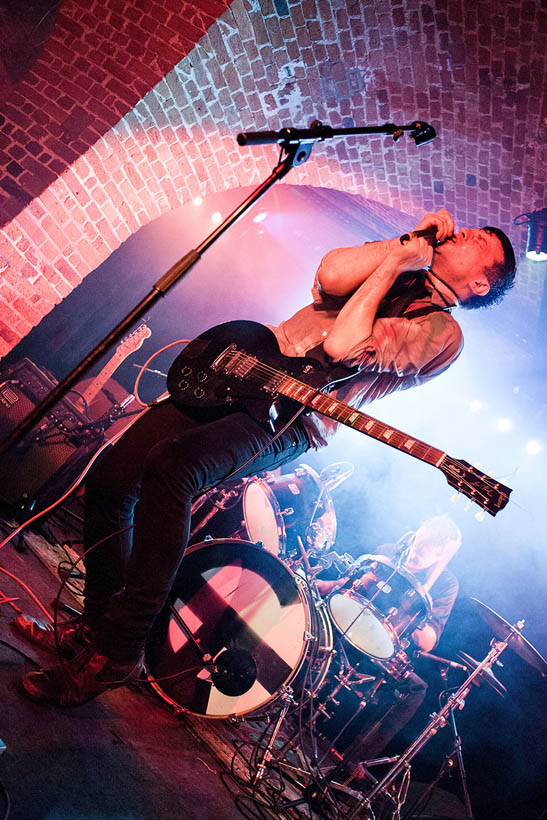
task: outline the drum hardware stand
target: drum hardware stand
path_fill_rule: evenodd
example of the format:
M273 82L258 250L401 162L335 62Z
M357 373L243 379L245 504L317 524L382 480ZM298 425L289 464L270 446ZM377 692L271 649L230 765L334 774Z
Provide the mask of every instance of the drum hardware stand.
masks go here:
M213 501L213 508L198 523L191 531L189 537L191 539L198 532L205 527L208 522L220 511L224 511L229 509L228 502L233 499L237 500L241 493L241 486L242 482L239 482L236 488L230 490L214 487L202 495L192 504L191 513L192 516L211 498L217 493L222 495L220 502Z
M321 804L329 790L332 788L357 798L362 797L361 793L348 786L346 782L338 782L336 779L345 763L345 758L341 759L339 763L334 766L321 768L328 751L319 759L315 749L312 754L312 763L315 771L310 771L303 767L298 768L281 759L276 762L280 771L309 778L307 785L298 786L302 792L302 797L276 806L276 810L281 811L309 803L319 814ZM329 742L329 746L335 742L370 701L380 686L385 680L384 674L377 678L357 673L359 678L373 681L367 696L362 698L357 709L335 737ZM353 669L339 679L338 691L349 683ZM281 756L290 750L295 738L293 736L280 751ZM311 721L313 731L318 713L328 714L319 706L315 711ZM370 765L391 762L398 758L382 758L377 761L370 761ZM296 785L294 780L290 780L291 784ZM300 751L297 746L296 753Z
M455 692L449 696L438 713L432 713L430 721L422 732L400 757L398 761L372 789L368 794L357 800L356 804L344 820L351 820L358 816L363 806L369 812L369 820L374 817L372 810L372 801L380 794L384 797L390 797L387 790L400 774L408 772L410 762L415 756L436 733L441 728L447 725L447 718L454 709L462 709L473 684L478 681L483 672L489 670L510 643L512 638L520 634L525 623L521 620L509 628L509 633L504 640L492 639L490 651Z
M293 689L289 686L283 686L280 695L283 705L274 724L271 734L262 756L260 763L258 764L256 773L251 781L251 785L257 785L259 781L264 777L265 770L273 756L273 748L282 724L285 719L290 707L294 704Z
M420 810L426 807L430 796L434 789L445 773L451 769L455 764L457 765L462 791L463 800L466 816L466 820L474 820L467 784L467 778L463 759L461 738L459 735L453 706L449 711L449 720L453 738L453 748L445 758L441 767L437 775L415 802L404 816L410 818L414 815L416 808Z
M456 762L461 784L463 800L466 814L466 820L474 820L467 784L467 779L462 750L462 742L457 727L454 706L449 709L449 719L453 740L453 748L446 756L437 775L434 779L404 815L410 818L417 809L425 808L432 792L445 773L451 769ZM450 660L420 650L418 655L431 659L441 664L440 675L446 683L449 666L468 672L468 667ZM449 693L444 691L445 697Z

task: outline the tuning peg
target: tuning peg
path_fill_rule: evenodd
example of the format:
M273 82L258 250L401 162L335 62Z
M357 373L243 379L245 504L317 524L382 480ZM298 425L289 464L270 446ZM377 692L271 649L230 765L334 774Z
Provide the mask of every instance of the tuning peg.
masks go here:
M450 497L450 502L456 504L454 503L458 503L459 498L460 494L457 492Z
M465 505L463 509L464 512L467 512L472 506L473 503L470 499Z
M474 516L477 521L482 522L485 518L485 511L482 509L477 512Z

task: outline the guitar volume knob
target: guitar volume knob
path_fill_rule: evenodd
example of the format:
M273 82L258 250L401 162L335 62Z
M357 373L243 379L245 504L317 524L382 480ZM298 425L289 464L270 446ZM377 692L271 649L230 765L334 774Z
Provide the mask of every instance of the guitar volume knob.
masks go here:
M205 382L207 380L208 376L207 372L203 371L200 371L197 375L197 377L198 381L203 382Z
M183 392L187 390L189 388L190 384L187 380L183 379L181 379L177 384L178 389Z
M192 372L192 368L188 365L184 365L180 370L180 374L184 376L190 376Z
M200 387L196 387L193 392L195 397L199 399L204 397L205 393L205 390Z

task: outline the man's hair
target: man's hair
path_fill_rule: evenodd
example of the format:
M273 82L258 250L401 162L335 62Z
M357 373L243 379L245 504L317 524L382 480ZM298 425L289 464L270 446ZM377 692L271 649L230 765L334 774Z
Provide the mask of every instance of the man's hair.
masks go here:
M437 515L427 519L420 524L420 529L425 531L428 543L433 543L439 546L443 546L452 542L456 542L459 548L462 538L461 530L449 515Z
M464 309L476 309L489 307L498 303L502 300L507 290L513 287L516 270L516 263L514 251L510 240L500 228L485 226L483 230L497 237L502 247L504 256L503 261L494 264L484 271L490 285L490 290L485 296L474 295L460 304Z

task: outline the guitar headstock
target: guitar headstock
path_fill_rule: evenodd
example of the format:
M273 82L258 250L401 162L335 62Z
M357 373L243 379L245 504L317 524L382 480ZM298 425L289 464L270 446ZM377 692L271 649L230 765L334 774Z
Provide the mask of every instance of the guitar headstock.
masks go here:
M147 338L151 336L152 332L148 326L143 323L134 331L125 338L118 346L115 354L124 358L139 349Z
M477 468L462 460L458 460L447 456L440 467L450 485L480 506L493 516L507 505L512 490L499 482L488 476Z

